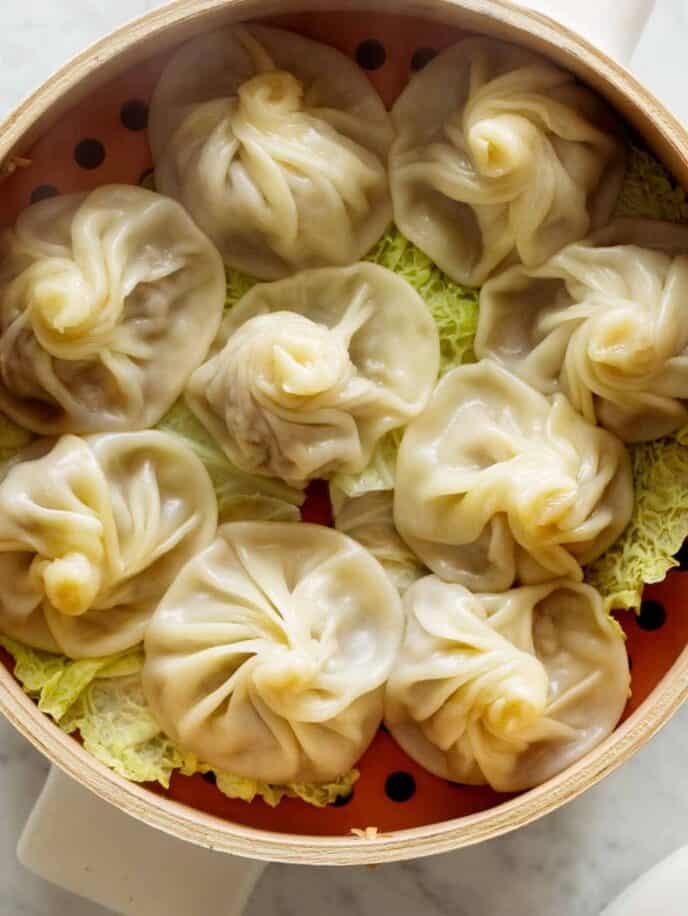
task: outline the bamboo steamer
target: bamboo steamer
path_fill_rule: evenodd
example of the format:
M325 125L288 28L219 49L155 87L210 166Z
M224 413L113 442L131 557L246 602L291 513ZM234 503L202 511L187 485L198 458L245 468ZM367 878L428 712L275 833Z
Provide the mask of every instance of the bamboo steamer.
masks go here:
M633 755L672 715L688 695L688 622L682 622L682 588L688 589L688 574L678 574L672 585L658 587L657 597L674 610L672 631L655 646L636 635L628 640L634 653L658 653L661 659L630 708L630 714L605 742L559 776L530 791L464 816L381 833L368 841L347 833L320 835L250 826L195 808L119 777L88 754L77 742L59 730L23 692L6 667L0 663L0 709L14 726L56 765L101 798L154 827L202 846L256 859L304 864L347 865L388 862L444 852L479 842L517 828L557 808L589 788ZM187 38L225 24L266 17L292 28L335 12L350 32L364 22L366 30L389 30L392 22L410 42L420 19L436 34L448 33L444 45L455 40L456 32L478 32L524 45L543 54L575 73L605 97L664 163L684 187L688 187L688 136L678 122L625 70L581 38L546 17L497 0L312 0L219 0L178 0L120 29L73 60L10 115L0 128L0 176L19 167L37 142L53 135L76 106L98 105L98 90L145 62L159 59ZM20 206L10 193L3 208L3 188L0 184L0 222L8 221ZM390 101L383 75L377 86ZM321 28L316 37L327 39Z

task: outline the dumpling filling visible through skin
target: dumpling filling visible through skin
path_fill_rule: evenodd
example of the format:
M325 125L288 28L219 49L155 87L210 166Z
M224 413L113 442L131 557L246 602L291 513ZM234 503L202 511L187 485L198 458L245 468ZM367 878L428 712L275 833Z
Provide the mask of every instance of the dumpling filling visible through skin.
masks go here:
M429 575L409 588L403 599L407 622L404 642L388 682L385 701L385 723L394 737L411 757L437 776L467 784L489 783L497 791L519 791L544 782L587 753L613 731L624 710L631 681L621 628L605 614L599 593L587 585L564 581L515 589L496 595L474 595L464 588Z
M184 563L211 541L217 521L217 506L210 478L198 459L172 436L155 431L96 435L82 439L67 434L54 444L38 442L11 464L0 484L0 631L31 646L77 658L100 657L123 651L142 641L145 627L159 599Z
M237 26L195 39L179 51L168 64L154 96L151 113L151 134L158 188L181 201L220 250L227 264L263 279L275 279L305 268L349 264L363 256L383 233L392 216L385 163L393 133L389 117L375 91L351 61L333 49L288 32L257 26Z
M493 357L545 394L562 391L585 418L606 427L627 442L649 441L671 434L688 421L688 228L649 220L620 220L593 236L589 241L569 246L537 270L516 267L490 280L481 291L479 321L475 345L477 355Z
M287 280L254 287L227 315L212 357L191 376L186 401L232 461L243 470L299 483L339 471L355 473L365 467L377 442L390 430L403 425L423 409L436 381L439 365L438 332L426 305L410 286L391 272L368 263L350 267L304 272Z
M343 775L358 761L374 737L381 721L384 686L401 642L403 618L399 596L380 565L357 543L334 530L312 525L263 522L224 524L213 544L185 567L159 606L147 632L143 686L152 709L162 728L179 746L196 754L201 760L228 773L273 784L327 782Z
M487 38L469 38L444 51L412 79L391 112L398 135L390 153L390 174L395 220L401 231L457 282L478 286L507 258L517 259L530 266L540 264L568 243L584 237L592 227L603 225L610 217L622 183L625 155L611 110L569 75L528 50Z
M608 432L592 426L579 416L561 394L551 401L488 359L478 364L460 367L442 378L423 414L406 428L398 456L394 508L395 523L403 538L433 572L445 579L480 592L505 590L516 582L530 584L561 576L582 579L581 566L597 558L618 538L631 517L633 490L629 458L621 442Z

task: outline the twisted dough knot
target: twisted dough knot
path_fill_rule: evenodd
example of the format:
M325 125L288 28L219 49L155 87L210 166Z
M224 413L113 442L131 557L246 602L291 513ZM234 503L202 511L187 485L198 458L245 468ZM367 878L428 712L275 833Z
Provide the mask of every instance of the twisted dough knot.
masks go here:
M445 750L449 749L465 735L466 730L471 733L474 740L481 740L475 731L483 733L483 740L497 739L512 743L527 742L529 735L546 712L549 685L547 673L539 659L510 645L486 623L481 623L480 630L486 654L467 668L468 675L448 701L448 705L434 711L422 727L429 739ZM465 716L457 715L457 710L463 710Z
M268 371L258 377L257 385L272 400L284 406L300 406L304 401L345 386L356 371L348 353L348 341L336 332L305 317L288 313L277 313L259 318L243 327L247 334L243 345L251 352L244 358L256 358L259 365L265 365ZM237 336L243 337L241 330Z
M498 179L504 176L523 174L524 180L534 167L533 149L538 141L538 130L525 116L504 113L481 118L465 127L468 148L474 167L479 175L487 179ZM452 119L445 128L449 137L456 146L457 139L456 135L457 127Z
M257 75L243 83L238 89L240 117L250 122L269 123L272 119L302 110L304 93L302 82L288 72L281 70L272 70Z
M514 460L514 470L518 480L518 485L513 494L513 504L516 515L528 529L538 529L538 536L542 537L542 529L566 526L568 516L575 507L578 496L578 485L574 470L566 467L563 457L551 443L539 442L539 448L523 452Z
M26 312L35 337L45 351L58 358L75 360L81 359L105 345L121 319L125 301L116 290L108 291L89 281L82 268L74 259L54 257L36 261L17 277L6 292L6 306L18 313Z
M613 384L618 381L643 383L663 369L667 359L672 355L670 340L662 340L657 327L644 308L639 308L639 303L629 300L613 300L605 303L605 309L594 312L573 334L571 350L580 349L585 353L588 370L603 383Z
M85 614L91 607L100 590L102 581L102 560L93 562L84 553L73 552L51 560L36 555L31 565L30 577L40 585L51 605L63 614L76 617Z

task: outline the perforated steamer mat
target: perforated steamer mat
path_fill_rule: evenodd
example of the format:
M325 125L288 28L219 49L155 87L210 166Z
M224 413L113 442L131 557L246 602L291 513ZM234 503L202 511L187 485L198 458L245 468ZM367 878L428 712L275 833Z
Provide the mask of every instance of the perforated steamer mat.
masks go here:
M346 837L352 829L375 825L381 833L434 824L496 807L514 796L497 793L488 788L460 786L435 777L415 764L382 730L358 766L361 774L352 796L322 810L297 800L287 798L274 810L259 799L250 804L222 796L210 777L174 775L169 792L150 784L150 790L232 822L277 833ZM152 167L146 129L148 104L157 80L171 52L150 58L84 99L43 136L26 155L26 163L0 184L0 227L10 225L30 203L55 194L91 189L110 182L137 183L145 181ZM374 13L326 13L290 15L268 21L332 45L357 61L389 107L415 70L420 69L441 49L453 43L467 33L438 23ZM661 584L647 588L641 616L627 613L618 616L627 635L627 647L632 666L632 692L624 719L639 707L669 670L688 642L688 571L675 570ZM330 523L326 486L312 486L302 514L309 522ZM0 658L9 668L11 659L0 652Z

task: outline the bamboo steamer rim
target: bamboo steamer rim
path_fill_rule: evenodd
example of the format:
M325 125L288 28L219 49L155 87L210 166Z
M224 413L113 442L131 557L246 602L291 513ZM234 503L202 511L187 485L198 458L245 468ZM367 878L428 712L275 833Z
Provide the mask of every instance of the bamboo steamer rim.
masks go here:
M578 762L548 782L494 808L457 819L381 835L372 840L349 837L295 835L256 829L236 824L157 795L109 770L38 710L4 666L0 665L0 712L55 765L104 800L145 823L183 839L208 848L260 860L317 865L352 865L389 862L446 852L509 832L549 813L600 781L644 745L668 720L688 696L688 646L642 705L609 738ZM542 14L519 8L504 0L360 0L246 0L176 0L129 23L77 56L27 99L0 126L0 169L22 153L73 105L130 66L215 25L287 13L308 12L315 4L319 11L361 11L410 16L432 20L516 42L546 55L587 81L633 126L684 187L688 187L688 135L677 120L623 68L582 38Z

